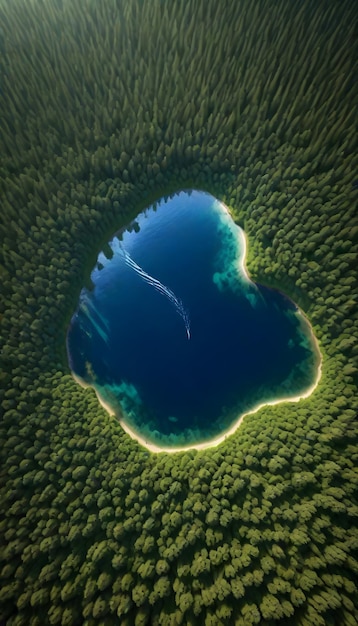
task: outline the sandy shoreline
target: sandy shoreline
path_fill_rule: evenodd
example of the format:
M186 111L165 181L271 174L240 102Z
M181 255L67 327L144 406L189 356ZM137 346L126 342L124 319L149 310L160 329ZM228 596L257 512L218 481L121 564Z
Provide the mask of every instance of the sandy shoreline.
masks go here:
M175 453L184 452L192 450L203 450L215 447L225 441L227 437L235 433L240 426L247 415L251 415L257 412L265 406L271 406L286 402L297 402L310 396L318 385L322 372L322 359L317 369L317 376L315 382L304 392L300 395L292 397L283 397L275 400L262 403L257 405L252 409L241 415L233 425L219 436L211 440L185 446L177 447L162 447L148 441L133 430L125 423L125 421L117 416L118 421L122 428L129 436L151 452L156 453ZM86 383L72 372L72 376L79 385L85 388L90 387L95 390L100 405L111 415L116 417L116 413L112 407L103 400L97 389ZM318 348L317 340L315 342Z
M225 441L227 437L235 433L240 426L247 415L251 415L257 412L263 407L276 405L285 402L297 402L310 396L317 387L322 374L322 357L317 340L313 332L312 326L307 318L301 310L297 307L298 313L306 322L310 330L312 341L319 359L316 378L314 382L307 390L296 396L281 397L272 401L268 401L257 405L252 409L241 415L233 425L219 436L213 439L199 443L178 447L162 447L153 443L149 442L143 437L128 426L123 419L119 418L113 408L107 403L103 399L95 387L86 383L72 372L72 376L78 384L85 388L90 387L94 388L99 402L104 409L111 415L115 415L119 423L123 429L129 436L151 452L156 453L172 453L185 452L191 450L203 450L215 447ZM239 260L240 270L248 281L252 282L248 274L245 263L248 244L246 233L240 228L240 232L242 240L242 253ZM224 203L220 202L220 204L231 218L230 210Z

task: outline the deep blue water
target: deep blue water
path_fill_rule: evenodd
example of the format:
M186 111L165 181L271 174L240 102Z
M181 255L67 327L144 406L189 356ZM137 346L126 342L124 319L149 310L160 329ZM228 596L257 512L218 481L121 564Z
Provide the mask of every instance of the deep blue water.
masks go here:
M317 356L308 326L292 301L277 291L254 285L240 269L244 242L242 233L220 203L209 194L194 191L179 193L166 202L162 201L139 215L134 226L117 234L110 243L110 250L98 256L98 264L90 276L95 286L92 291L82 290L78 309L72 319L67 340L70 365L74 373L95 387L102 397L124 416L128 425L148 440L163 446L187 445L212 438L223 432L244 412L260 403L280 397L295 396L310 386L316 376Z

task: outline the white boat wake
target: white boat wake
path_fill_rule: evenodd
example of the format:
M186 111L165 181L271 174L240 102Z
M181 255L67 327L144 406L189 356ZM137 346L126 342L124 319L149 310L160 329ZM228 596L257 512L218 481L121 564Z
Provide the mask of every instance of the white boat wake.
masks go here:
M119 248L127 266L131 268L147 283L155 288L158 292L167 297L174 306L177 312L183 318L188 340L191 338L190 329L190 320L187 312L181 300L175 296L172 290L164 285L158 280L147 273L135 262L121 244L120 244Z

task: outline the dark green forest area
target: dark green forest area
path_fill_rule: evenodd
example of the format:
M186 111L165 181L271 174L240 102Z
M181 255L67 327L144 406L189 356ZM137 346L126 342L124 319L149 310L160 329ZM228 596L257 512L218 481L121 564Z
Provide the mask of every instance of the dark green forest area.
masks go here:
M225 626L354 626L358 624L358 576L357 315L357 262L358 140L358 35L356 2L347 0L0 0L0 320L1 324L0 519L0 624L8 626L84 625ZM282 289L300 306L311 322L322 352L322 377L317 389L308 399L265 408L245 418L241 427L218 448L174 454L151 454L123 432L118 422L101 408L93 390L80 388L71 376L66 355L66 331L81 291L106 240L154 200L186 187L206 190L225 202L249 238L248 271L256 281Z

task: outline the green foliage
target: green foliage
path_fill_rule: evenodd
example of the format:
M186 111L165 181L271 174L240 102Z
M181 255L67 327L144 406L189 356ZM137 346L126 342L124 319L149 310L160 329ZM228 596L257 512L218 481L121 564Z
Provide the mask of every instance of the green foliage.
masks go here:
M357 361L358 344L356 294L357 223L356 216L358 159L356 125L358 101L354 2L291 2L267 0L159 0L57 1L0 0L0 195L0 362L0 504L0 622L9 626L95 624L134 625L205 624L245 626L256 624L352 626L358 622L357 574ZM300 305L312 323L323 355L322 376L315 393L305 400L265 408L245 420L237 432L216 449L172 455L153 455L126 436L116 420L100 407L93 391L80 388L70 375L65 348L66 331L80 291L97 259L111 235L159 197L189 187L207 190L224 201L248 236L248 270L255 280L282 289Z

